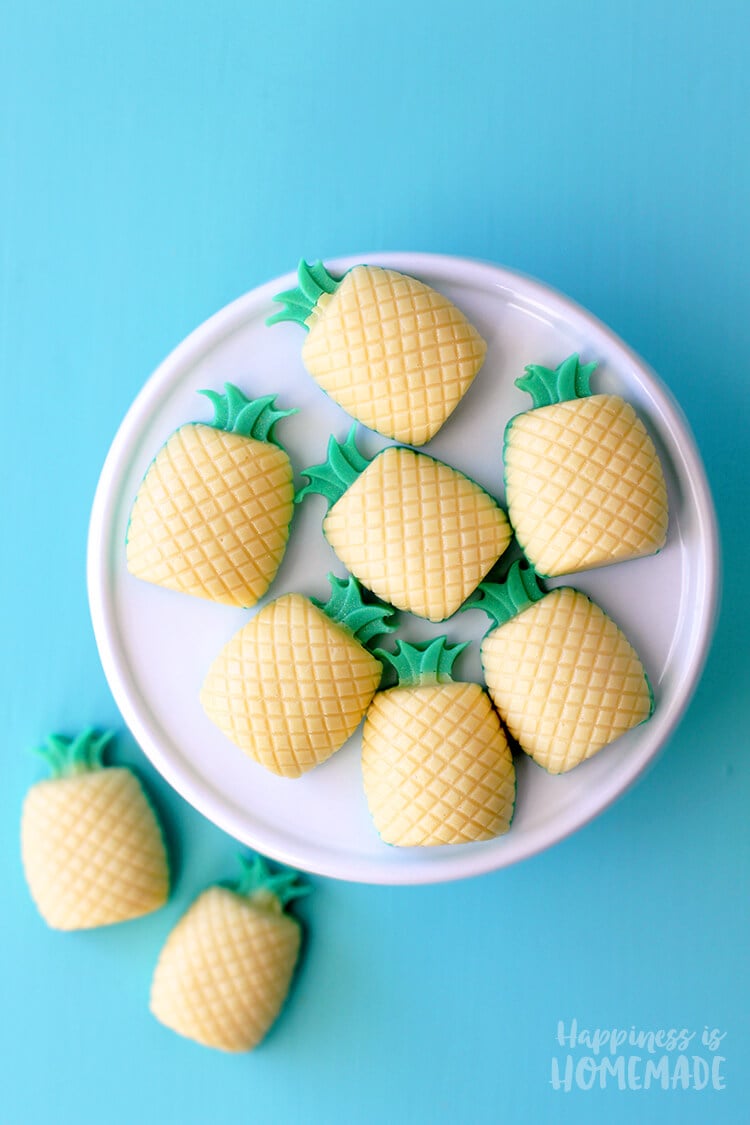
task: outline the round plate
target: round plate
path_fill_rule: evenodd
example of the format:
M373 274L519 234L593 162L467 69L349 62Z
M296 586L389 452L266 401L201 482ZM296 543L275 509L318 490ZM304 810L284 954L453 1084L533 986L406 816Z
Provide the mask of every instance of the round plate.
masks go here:
M503 497L501 452L504 426L530 402L513 384L528 362L554 366L575 350L587 361L599 361L592 390L617 392L634 404L656 442L668 482L670 519L667 547L657 556L595 570L564 581L582 588L620 624L642 657L656 692L654 717L567 775L552 777L523 755L519 761L516 820L507 836L478 844L402 849L382 844L371 822L362 789L358 733L326 763L296 781L278 778L249 760L212 725L199 706L199 689L212 659L254 612L220 606L138 581L126 571L124 541L130 506L148 465L167 436L185 421L210 420L209 403L195 392L234 381L251 396L277 392L279 407L298 406L300 413L281 422L277 431L297 471L323 460L329 435L345 436L351 422L306 373L299 357L304 334L294 323L265 327L274 295L297 284L294 273L280 278L233 302L192 333L151 376L126 416L107 456L92 510L88 558L88 583L93 624L105 673L123 717L154 765L181 795L231 836L284 863L316 873L362 882L427 883L474 875L512 864L554 844L601 812L639 776L674 729L696 685L709 644L717 597L718 552L714 511L701 462L684 417L664 387L642 361L593 316L541 283L489 264L433 255L397 253L364 255L327 263L334 274L362 261L389 266L418 277L453 299L489 342L486 362L460 406L429 445L429 453L464 471L497 497ZM292 590L326 598L328 572L345 573L320 533L325 501L311 496L296 510L287 554L266 600ZM472 610L436 627L403 613L400 632L412 640L447 632L451 640L479 640L489 624L483 614ZM457 672L463 679L481 678L476 643L462 657ZM370 454L387 443L363 429L359 445Z

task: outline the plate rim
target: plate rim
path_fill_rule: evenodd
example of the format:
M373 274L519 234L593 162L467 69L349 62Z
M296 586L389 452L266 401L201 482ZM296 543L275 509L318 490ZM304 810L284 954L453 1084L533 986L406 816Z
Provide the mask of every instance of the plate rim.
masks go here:
M463 853L458 845L447 863L384 865L377 859L339 857L333 868L324 862L332 849L319 846L313 860L294 847L278 847L262 830L254 840L238 822L234 807L217 799L216 791L204 792L190 763L176 761L163 750L133 703L107 619L108 593L104 560L109 541L106 534L117 502L116 482L121 461L137 437L142 419L153 413L159 399L187 363L193 365L246 321L248 306L271 300L275 294L296 284L296 270L253 288L219 309L182 339L148 377L123 417L110 446L97 483L89 523L86 566L89 609L97 647L107 683L126 724L147 757L168 784L198 812L235 839L287 865L324 877L372 885L422 885L440 883L481 875L513 865L547 850L582 828L623 796L658 758L683 717L704 669L716 623L720 594L720 549L716 513L704 466L690 426L678 401L649 365L603 321L562 292L525 273L481 259L432 253L399 251L370 253L326 259L328 268L342 271L362 262L391 268L415 275L448 272L457 283L476 285L479 277L497 289L513 292L522 287L525 301L550 311L551 302L557 315L621 352L656 399L662 398L669 424L679 431L680 441L675 442L694 496L703 553L704 580L699 601L702 609L687 670L660 726L645 729L629 776L590 798L582 810L577 805L558 816L551 828L538 829L521 856L481 849Z

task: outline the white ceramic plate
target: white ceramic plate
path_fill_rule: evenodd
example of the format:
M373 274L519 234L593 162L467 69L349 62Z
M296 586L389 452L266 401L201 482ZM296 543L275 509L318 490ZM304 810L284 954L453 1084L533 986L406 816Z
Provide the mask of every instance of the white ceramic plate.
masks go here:
M715 516L702 465L689 429L677 405L647 366L601 323L566 298L535 281L489 264L433 255L398 253L369 255L327 263L334 274L364 260L415 275L456 301L490 344L485 364L459 408L429 445L429 452L457 467L502 498L501 446L505 422L531 402L512 383L530 361L554 366L573 351L600 363L592 389L616 391L633 403L655 438L669 485L670 523L667 547L657 556L584 573L574 581L621 625L641 655L656 691L654 717L566 776L551 777L524 756L518 763L518 807L510 834L493 842L404 850L382 844L370 820L361 785L358 733L329 761L297 781L277 778L250 761L209 722L198 703L199 687L215 654L253 612L219 606L140 582L126 571L124 544L129 509L147 466L166 437L183 422L210 419L210 404L195 391L233 381L252 396L277 392L280 406L298 406L301 413L281 422L277 431L297 470L323 460L329 433L344 437L351 420L313 383L300 362L303 332L294 324L265 327L273 295L296 284L296 275L283 276L233 302L192 333L149 379L123 421L104 466L91 515L87 580L95 633L106 676L125 721L157 769L178 792L230 835L277 860L316 873L362 882L427 883L474 875L512 864L554 844L601 812L641 774L676 726L696 685L710 641L717 597L718 563ZM320 532L326 502L311 496L295 514L289 549L268 598L293 590L326 598L328 570L344 573ZM437 627L402 614L403 634L415 640L446 631L451 639L480 639L489 622L474 610ZM462 677L480 679L477 644L464 654L456 670ZM362 430L360 443L370 454L386 442Z

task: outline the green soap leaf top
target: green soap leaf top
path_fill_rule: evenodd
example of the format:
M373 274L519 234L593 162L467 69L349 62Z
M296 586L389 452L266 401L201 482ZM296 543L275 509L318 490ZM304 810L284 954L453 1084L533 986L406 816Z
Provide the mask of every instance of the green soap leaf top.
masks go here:
M274 910L281 909L294 899L309 893L312 888L307 884L299 882L299 873L290 869L272 871L267 861L261 855L257 854L251 857L238 856L242 875L228 887L235 893L248 899L263 908Z
M374 598L369 602L365 602L361 585L352 574L343 580L330 572L327 577L331 587L331 594L328 601L324 603L314 598L310 600L328 616L351 631L359 642L365 646L376 636L394 631L395 627L391 622L394 615L392 607Z
M532 398L532 409L590 396L590 379L597 366L596 362L581 366L578 354L572 354L554 370L538 365L530 365L526 366L524 375L515 380L515 385L521 390L529 393Z
M523 559L513 563L502 581L496 582L491 581L481 583L474 595L463 604L460 611L471 609L480 609L490 617L494 628L507 622L545 596L546 591L542 586L536 573L528 562Z
M70 777L98 770L103 768L103 753L114 737L114 732L99 733L93 728L89 727L73 738L55 734L49 735L42 746L35 747L34 751L44 758L50 769L52 778Z
M298 491L295 497L295 502L299 502L309 494L321 494L328 500L330 508L342 496L371 462L359 450L356 444L357 426L355 422L351 428L344 442L339 443L333 435L329 440L326 461L302 471L302 475L308 478L309 482Z
M293 321L308 330L307 323L323 293L332 294L340 284L341 278L335 279L326 269L320 259L311 265L302 259L298 267L298 286L274 296L273 300L282 304L284 308L266 319L266 324L271 325L285 321Z
M282 419L298 412L296 408L285 410L277 410L274 406L276 395L263 396L256 399L250 399L234 384L228 382L224 384L225 393L221 394L213 390L204 390L198 391L211 401L214 409L214 418L211 425L215 428L234 433L261 441L278 443L273 435L274 426Z
M374 649L373 654L392 667L396 673L399 687L420 686L452 682L452 670L456 659L470 642L463 642L450 646L446 636L440 636L429 641L414 643L398 640L395 654L382 649Z

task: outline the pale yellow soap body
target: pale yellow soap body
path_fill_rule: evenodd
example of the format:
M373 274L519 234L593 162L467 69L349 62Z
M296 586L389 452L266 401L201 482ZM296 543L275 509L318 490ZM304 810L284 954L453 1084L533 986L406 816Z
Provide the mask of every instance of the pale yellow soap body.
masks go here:
M248 607L255 604L272 583L287 545L294 495L292 467L288 455L276 445L201 424L187 424L176 431L161 448L146 475L134 502L127 534L127 561L129 572L142 579L178 591L233 606Z
M551 773L565 773L649 717L652 709L651 695L642 664L626 637L603 611L579 591L563 587L552 592L488 634L482 642L481 653L488 690L508 730L532 758Z
M169 870L162 834L153 811L138 780L128 768L110 767L72 776L43 780L34 785L25 798L22 817L22 858L32 896L46 922L57 930L86 929L128 920L152 912L164 904L169 894Z
M202 893L172 930L159 958L152 982L150 1006L155 1018L174 1031L201 1044L231 1052L247 1052L260 1042L278 1015L288 991L300 947L300 927L295 920L277 910L263 908L225 888L214 886Z
M510 520L526 555L539 575L557 576L655 553L665 544L668 518L667 495L663 472L653 442L632 407L616 395L601 394L534 409L513 418L506 435L505 460L506 497Z
M307 322L309 332L302 350L303 363L320 385L343 409L367 426L391 438L415 445L424 444L437 432L465 394L485 359L486 343L462 313L448 299L420 281L388 269L360 265L347 273L333 294L323 293Z
M452 615L474 590L506 548L512 535L505 513L480 486L452 468L410 449L391 447L379 454L328 512L323 524L324 534L341 561L366 586L390 605L439 622Z
M381 679L382 665L342 626L337 624L303 595L287 593L267 605L230 640L211 666L201 691L200 700L209 718L255 761L283 777L297 777L322 762L342 746L358 726Z
M505 734L485 691L475 683L444 683L409 687L396 687L377 694L367 713L362 740L362 766L367 801L377 829L385 842L402 846L454 844L489 839L504 833L510 828L515 799L515 770Z

